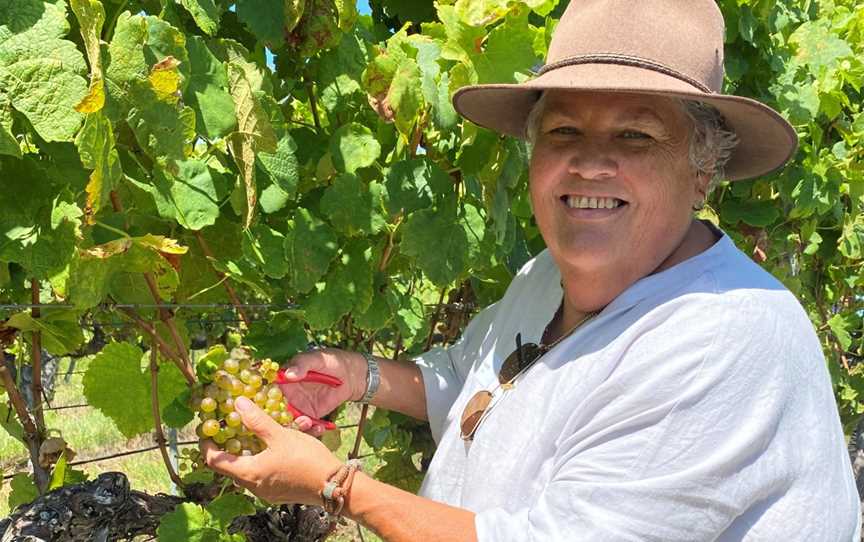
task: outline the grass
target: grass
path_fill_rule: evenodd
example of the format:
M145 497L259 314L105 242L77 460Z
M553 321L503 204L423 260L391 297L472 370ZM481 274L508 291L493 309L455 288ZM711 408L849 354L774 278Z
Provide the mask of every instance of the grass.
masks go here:
M88 459L151 446L153 440L148 434L128 440L119 432L111 421L94 408L79 408L45 412L46 424L50 430L57 430L77 453L75 460ZM170 493L171 483L158 449L157 450L106 460L75 467L84 471L92 478L103 472L118 471L127 475L132 488L152 494L157 492ZM27 471L28 465L26 450L22 444L8 435L5 431L0 430L0 472L7 474ZM82 374L73 374L68 384L63 379L70 361L63 359L61 365L52 406L71 405L86 403L83 393ZM353 542L361 540L356 524L349 522L339 528L328 540L335 542ZM337 457L345 458L353 447L357 428L342 429L342 445L336 453ZM355 424L359 417L359 408L351 404L336 422L341 425ZM10 490L8 482L0 486L0 518L5 517L10 513L8 502ZM374 456L363 459L366 472L373 472L379 465ZM187 427L177 435L180 441L194 439L194 429ZM362 540L369 542L380 542L379 538L363 527ZM80 359L75 368L76 372L86 370L88 359ZM364 441L360 451L361 455L367 454L370 450Z

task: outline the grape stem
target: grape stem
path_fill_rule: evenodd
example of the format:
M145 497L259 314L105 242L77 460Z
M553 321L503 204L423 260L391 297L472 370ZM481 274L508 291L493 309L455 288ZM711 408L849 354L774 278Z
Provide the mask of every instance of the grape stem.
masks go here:
M6 367L6 353L0 348L0 381L5 389L24 431L23 437L26 442L33 470L35 481L40 494L44 494L49 484L48 472L40 465L38 460L41 443L41 436L28 411L25 403L11 375Z
M201 249L205 256L210 262L213 269L214 273L220 280L224 286L228 295L238 314L246 326L247 330L251 327L251 321L243 308L238 297L227 276L216 268L213 264L217 260L209 247L200 231L194 231L195 235Z
M166 446L166 441L162 427L159 404L158 391L158 346L154 341L150 350L151 397L152 412L155 425L155 440L158 446L166 468L170 478L177 488L184 489L185 485L173 467Z
M118 308L131 319L144 331L153 338L164 357L173 361L181 371L190 386L197 384L197 379L189 367L182 362L178 354L159 336L154 327L149 324L144 320L133 309L122 307Z
M33 415L37 429L40 435L45 433L45 425L42 401L43 394L42 375L42 363L41 352L42 348L41 333L38 328L32 332L31 339L32 371L32 381ZM31 302L35 305L40 304L40 292L39 281L32 277L30 281L31 287ZM31 310L31 317L35 320L41 317L41 309L35 306Z

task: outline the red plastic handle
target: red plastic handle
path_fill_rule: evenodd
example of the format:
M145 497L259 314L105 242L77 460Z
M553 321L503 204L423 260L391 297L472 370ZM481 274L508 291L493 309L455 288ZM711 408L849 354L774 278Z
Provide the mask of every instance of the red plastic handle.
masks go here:
M277 373L275 382L279 384L297 383L302 382L320 383L334 388L342 385L344 383L338 378L327 374L312 370L308 371L304 378L297 382L289 382L285 376L285 369L280 369Z
M309 416L310 419L313 425L321 425L326 430L334 430L338 427L334 423L329 421L316 418ZM300 411L290 403L286 403L286 409L292 414L295 419L301 416L305 416L305 414Z

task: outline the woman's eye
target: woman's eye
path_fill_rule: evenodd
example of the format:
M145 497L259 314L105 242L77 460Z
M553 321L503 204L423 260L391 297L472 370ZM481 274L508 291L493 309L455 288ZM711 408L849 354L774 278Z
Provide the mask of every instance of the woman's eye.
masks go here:
M548 133L552 134L565 135L574 135L579 133L579 130L573 127L567 126L561 126L550 129Z
M620 136L625 139L630 139L643 140L652 139L652 137L644 132L634 131L625 131L620 134Z

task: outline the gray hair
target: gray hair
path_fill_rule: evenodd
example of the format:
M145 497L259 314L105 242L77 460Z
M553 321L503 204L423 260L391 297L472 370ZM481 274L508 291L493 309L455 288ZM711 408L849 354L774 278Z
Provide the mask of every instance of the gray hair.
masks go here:
M690 165L697 174L706 174L710 176L706 198L725 176L725 167L738 143L738 137L726 124L724 117L716 108L706 103L693 100L676 99L683 112L692 123L689 151ZM543 93L532 108L526 121L526 137L530 150L535 143L546 102L547 93Z

